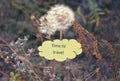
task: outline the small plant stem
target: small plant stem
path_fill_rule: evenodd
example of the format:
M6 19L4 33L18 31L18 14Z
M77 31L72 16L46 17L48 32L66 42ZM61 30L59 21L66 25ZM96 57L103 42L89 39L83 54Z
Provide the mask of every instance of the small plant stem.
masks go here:
M40 80L38 81L42 81L40 77L36 74L34 70L31 66L32 65L27 59L23 57L18 55L16 51L12 48L6 40L0 36L0 40L4 43L5 43L7 47L11 50L16 57L16 58L20 60L24 63L25 63L28 68L29 69L30 69L35 76Z
M51 35L48 35L44 38L48 38L46 39L51 40Z
M76 20L73 22L73 26L75 30L76 30L79 35L78 43L79 41L82 45L83 50L85 54L87 54L89 47L90 49L88 42L86 40L85 36L86 36L93 41L93 54L97 59L101 60L102 58L101 54L99 53L98 46L98 42L94 36L86 30L79 24L78 23Z
M40 39L43 43L43 37L41 32L39 33L40 35Z
M12 51L15 56L17 56L18 55L15 50L11 47L5 39L0 36L0 40L4 42L8 48Z
M40 27L39 22L33 14L32 14L30 18L35 26L38 27L39 25ZM42 42L43 42L43 39L42 34L43 33L39 32L39 37Z
M60 30L60 40L62 40L63 32L64 31Z

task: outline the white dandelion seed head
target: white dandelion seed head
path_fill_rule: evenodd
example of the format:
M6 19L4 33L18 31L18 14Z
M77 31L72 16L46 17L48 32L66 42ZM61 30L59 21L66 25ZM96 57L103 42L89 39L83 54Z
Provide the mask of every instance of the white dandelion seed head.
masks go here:
M47 13L47 17L46 17L48 21L49 19L49 23L54 27L52 28L56 28L58 30L63 30L68 29L71 25L72 27L72 22L73 22L75 18L74 17L74 12L68 7L64 5L54 5L56 6L52 7L51 8Z
M54 34L57 30L60 31L61 30L65 30L69 28L71 25L72 27L72 22L73 22L75 18L74 17L74 12L68 7L64 5L56 5L52 7L51 7L49 11L48 11L46 15L43 16L39 19L40 23L40 29L42 33L45 33L50 35Z
M46 25L47 27L45 20L45 16L41 16L39 20L40 21L40 25L39 30L40 32L45 34L47 31L46 27L47 29Z
M40 20L39 18L40 23L40 27L38 27L40 32L44 34L52 35L53 34L57 31L53 28L51 26L46 18L46 15L43 16L41 16Z

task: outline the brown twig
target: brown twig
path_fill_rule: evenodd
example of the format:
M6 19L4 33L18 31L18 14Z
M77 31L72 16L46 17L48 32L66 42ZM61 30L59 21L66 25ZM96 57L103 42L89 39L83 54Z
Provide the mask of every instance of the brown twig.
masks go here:
M42 81L40 77L40 76L37 75L34 70L31 63L25 58L21 56L17 56L16 58L22 61L28 68L35 76L35 78L39 79L39 81Z
M111 44L107 41L103 39L102 38L102 42L103 42L107 45L109 50L114 54L115 53L113 49Z
M38 27L40 26L39 23L39 22L33 14L30 16L30 18L35 26L36 27L38 28L38 30L40 29ZM43 42L43 39L42 34L39 30L39 37L42 42ZM38 35L37 34L37 36L38 36Z
M32 65L27 59L23 57L18 55L16 51L10 46L6 40L3 40L5 39L0 36L0 40L4 42L3 43L7 44L5 45L9 47L12 52L13 52L17 59L22 61L24 64L25 62L25 64L28 68L28 69L32 71L32 72L35 76L36 77L40 80L38 81L42 81L40 78L35 72L31 65Z
M83 78L85 81L87 81L91 78L96 74L99 72L100 68L96 68L95 71L92 72L87 75Z
M76 30L79 35L79 38L77 39L79 43L80 42L82 45L83 50L86 54L87 52L88 48L87 50L88 46L87 42L83 34L82 28L81 25L78 24L77 21L74 21L73 24L74 29Z
M79 24L78 24L76 20L73 22L73 26L75 30L76 30L79 35L78 42L80 42L82 45L83 51L86 55L88 53L89 47L90 49L88 42L87 44L86 37L84 36L88 36L93 42L93 56L94 54L97 59L102 59L102 57L100 53L99 54L98 46L98 42L94 36L86 30Z
M7 47L9 47L11 51L12 51L15 56L19 55L16 53L16 52L9 44L4 38L0 36L0 40L4 43L5 43Z

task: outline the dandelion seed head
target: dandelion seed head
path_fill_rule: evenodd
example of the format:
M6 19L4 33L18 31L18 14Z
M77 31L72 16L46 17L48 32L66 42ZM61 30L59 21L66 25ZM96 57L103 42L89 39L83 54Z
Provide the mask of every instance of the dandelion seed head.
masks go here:
M43 16L39 19L40 23L40 27L38 27L41 33L51 35L55 33L56 31L56 29L55 29L51 26L46 18L46 15Z
M54 7L50 7L52 8L47 12L47 16L46 19L50 21L48 22L54 27L52 28L56 28L58 30L63 30L67 29L71 26L73 21L74 21L74 14L72 10L68 7L64 5L55 5Z
M69 28L71 25L72 27L72 22L73 22L75 18L74 19L74 14L72 10L68 7L64 5L55 5L55 6L50 8L50 9L47 13L47 14L43 16L39 19L40 23L40 29L42 33L46 33L50 35L54 34L57 30L60 31L61 30L65 30Z

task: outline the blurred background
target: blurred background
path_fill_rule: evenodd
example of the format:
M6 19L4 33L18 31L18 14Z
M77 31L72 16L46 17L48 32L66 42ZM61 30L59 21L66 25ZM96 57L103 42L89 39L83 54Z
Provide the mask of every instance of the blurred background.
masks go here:
M24 36L28 37L28 41L27 46L32 48L33 47L37 47L39 44L40 46L39 41L36 37L36 35L38 32L37 28L35 27L30 19L30 17L33 13L35 15L37 19L41 18L39 17L46 13L49 8L50 10L50 7L56 4L64 4L70 7L75 13L76 18L81 25L91 33L98 39L104 39L111 43L115 52L114 59L118 60L116 62L120 63L120 22L120 0L0 0L0 36L4 37L6 40L11 41L15 41L19 38L24 38Z
M37 32L37 30L31 22L30 18L31 14L33 14L35 15L37 19L39 19L41 15L45 14L48 9L52 6L56 4L64 4L72 8L74 11L77 19L83 27L84 27L89 31L94 34L94 35L107 40L113 44L120 43L119 28L120 28L118 24L119 24L120 12L120 1L118 0L73 0L33 0L0 0L0 35L6 36L9 39L14 40L18 38L19 37L21 37L29 35L30 37L35 35Z
M76 17L76 18L82 26L95 36L98 38L107 40L109 42L115 47L115 50L118 54L120 51L119 52L120 42L120 29L119 25L120 21L120 0L0 0L0 35L10 40L16 40L20 37L28 36L30 42L29 42L32 46L36 46L36 44L37 40L35 36L38 32L37 28L35 27L30 19L30 17L33 13L35 15L37 19L41 18L39 17L46 13L47 10L51 8L50 7L56 4L64 4L70 7L74 10Z

